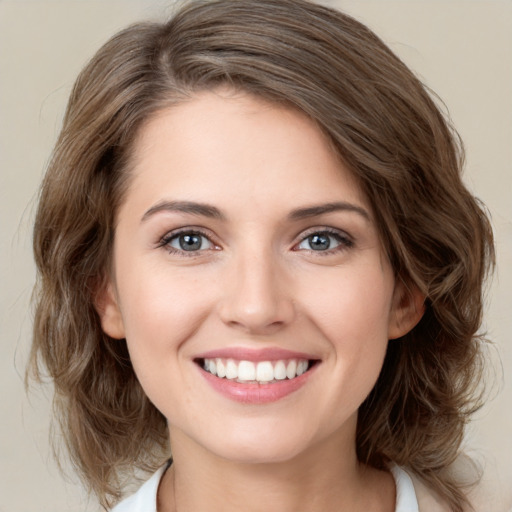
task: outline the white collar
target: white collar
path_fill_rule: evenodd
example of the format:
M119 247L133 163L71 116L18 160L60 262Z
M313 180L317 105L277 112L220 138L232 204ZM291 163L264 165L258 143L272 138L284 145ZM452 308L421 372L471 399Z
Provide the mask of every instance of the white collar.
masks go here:
M148 480L142 485L136 493L124 500L115 507L111 512L157 512L157 494L160 481L162 477L169 465L165 464ZM390 469L396 484L396 505L395 512L419 512L418 504L413 483L409 475L399 466L393 465Z
M419 512L419 507L415 490L412 480L406 471L397 465L391 465L390 470L396 483L396 503L395 512Z

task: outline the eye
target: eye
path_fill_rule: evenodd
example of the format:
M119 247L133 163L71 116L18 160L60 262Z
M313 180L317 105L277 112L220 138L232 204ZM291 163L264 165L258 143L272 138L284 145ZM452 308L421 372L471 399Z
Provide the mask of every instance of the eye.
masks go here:
M352 246L352 241L347 237L337 232L325 231L319 231L310 234L299 243L296 247L297 250L304 250L320 252L327 252Z
M162 239L161 245L166 247L172 252L197 252L205 250L209 250L215 248L214 244L206 236L199 232L193 231L183 231L176 234L170 234Z

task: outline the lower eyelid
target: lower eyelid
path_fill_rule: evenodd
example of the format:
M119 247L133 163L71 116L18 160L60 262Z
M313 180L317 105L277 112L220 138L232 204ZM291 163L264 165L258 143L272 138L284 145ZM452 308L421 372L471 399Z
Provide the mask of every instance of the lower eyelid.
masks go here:
M302 236L301 240L294 246L296 248L303 243L307 241L308 238L314 235L319 234L326 235L335 239L338 245L336 247L327 249L324 251L315 251L312 249L302 249L304 250L308 250L312 252L328 254L329 253L337 250L350 248L354 245L354 241L348 236L343 233L338 232L325 229L317 229L319 230L312 231Z

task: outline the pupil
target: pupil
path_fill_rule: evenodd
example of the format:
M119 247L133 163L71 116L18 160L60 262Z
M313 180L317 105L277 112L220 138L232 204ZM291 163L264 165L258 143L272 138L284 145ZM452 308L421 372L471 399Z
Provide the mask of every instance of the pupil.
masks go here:
M179 242L180 246L182 250L188 251L192 251L201 249L201 238L199 235L191 234L180 235Z
M310 245L313 250L324 250L329 249L330 245L330 240L328 236L326 235L320 234L316 234L309 237L309 241Z

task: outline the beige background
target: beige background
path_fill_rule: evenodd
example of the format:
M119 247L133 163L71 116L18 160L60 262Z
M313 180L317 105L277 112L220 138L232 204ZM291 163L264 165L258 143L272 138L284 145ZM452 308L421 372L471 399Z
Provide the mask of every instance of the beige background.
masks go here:
M30 341L31 317L29 302L34 276L30 245L31 227L38 184L59 128L66 100L75 76L87 59L114 31L137 19L162 17L170 9L165 1L88 0L46 1L0 0L0 366L1 400L0 427L0 512L65 512L98 510L93 500L88 501L75 481L64 482L52 460L48 440L49 402L51 390L37 391L27 398L23 388L23 374ZM493 217L499 255L498 272L489 294L486 327L501 359L504 378L496 369L498 394L477 416L470 429L466 443L487 467L486 480L511 495L512 481L512 270L512 1L399 0L330 0L330 4L343 8L371 26L444 100L466 143L468 155L466 179L472 190L488 204ZM498 510L497 505L489 505L485 512Z

